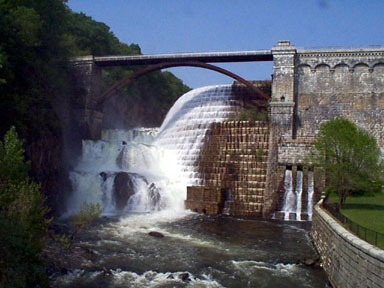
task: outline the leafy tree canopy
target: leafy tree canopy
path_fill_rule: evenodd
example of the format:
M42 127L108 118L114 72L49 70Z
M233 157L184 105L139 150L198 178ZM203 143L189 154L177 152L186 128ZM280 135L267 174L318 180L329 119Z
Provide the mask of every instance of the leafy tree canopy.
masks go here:
M356 193L379 192L383 183L383 163L380 159L380 151L375 138L370 135L366 130L358 127L350 121L342 118L337 118L322 124L316 137L314 143L315 151L311 159L315 164L324 168L326 179L326 185L329 189L337 192L339 199L339 207L341 208L345 202L347 196Z

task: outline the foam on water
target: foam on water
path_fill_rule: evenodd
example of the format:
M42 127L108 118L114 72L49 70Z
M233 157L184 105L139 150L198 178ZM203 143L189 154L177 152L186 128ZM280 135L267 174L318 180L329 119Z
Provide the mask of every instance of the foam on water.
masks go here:
M185 186L190 185L202 185L202 179L198 172L198 167L195 165L204 142L207 130L211 123L224 121L236 114L240 109L240 102L236 100L232 90L232 85L221 85L211 86L195 89L187 93L178 99L167 115L163 123L158 132L155 142L156 145L175 152L177 156L177 163L180 168L180 174L177 176L185 182Z
M168 216L175 217L175 212L182 213L186 196L186 186L191 185L202 184L202 177L197 173L198 169L196 162L203 144L208 127L214 122L220 122L237 113L240 108L239 102L233 98L232 85L218 85L192 90L178 99L167 115L160 129L137 128L129 131L115 130L107 130L102 132L102 139L97 141L84 139L81 159L75 169L70 174L74 193L68 203L68 215L78 210L83 202L99 203L106 215L117 213L113 197L114 179L119 172L128 172L136 193L130 198L124 210L118 212L149 212L161 209L168 209L173 212ZM160 203L155 204L151 195L150 186L159 193Z
M174 284L178 286L182 284L187 285L187 287L197 287L218 288L225 287L216 281L211 279L210 275L204 275L201 279L186 271L170 272L163 273L154 271L147 271L141 275L134 272L118 270L110 270L109 281L113 287L130 287L134 288L151 287L173 287ZM54 284L58 285L69 284L78 281L82 281L83 285L87 283L92 283L98 278L102 279L105 276L104 271L88 272L81 270L76 270L72 272L55 279ZM183 275L185 277L186 273L188 273L188 280L184 281L182 279Z
M257 269L266 270L279 273L291 274L295 272L298 268L298 265L294 264L286 264L280 263L274 264L268 263L261 261L246 260L240 261L234 261L233 259L232 263L236 269L246 270L253 269Z

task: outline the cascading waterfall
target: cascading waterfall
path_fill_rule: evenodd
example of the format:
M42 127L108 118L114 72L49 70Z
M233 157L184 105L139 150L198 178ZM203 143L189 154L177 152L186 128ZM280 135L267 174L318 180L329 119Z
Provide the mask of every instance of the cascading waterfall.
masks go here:
M306 220L311 221L312 219L313 202L314 192L314 175L312 171L309 171L307 175L308 179L308 190L303 191L303 180L304 176L303 171L297 169L296 178L297 179L293 179L292 170L287 169L285 173L284 180L284 192L283 203L281 211L275 213L275 218L287 220L295 220L299 221ZM308 210L303 210L302 204L303 198L303 193L307 193L308 198L306 204ZM295 191L293 193L293 182L296 181Z
M103 209L104 214L113 214L117 212L149 212L167 208L179 210L183 210L186 191L186 186L203 184L195 166L207 131L211 123L224 121L241 110L240 104L233 94L232 85L217 85L192 90L178 99L167 115L159 130L143 128L128 131L116 130L109 130L103 131L101 141L84 140L81 160L70 176L74 192L68 204L68 212L72 213L78 210L83 202L99 203Z
M297 173L295 195L296 193L296 220L301 221L302 205L302 181L303 175L302 171L298 170Z
M68 203L68 212L71 213L79 209L83 202L100 204L105 214L128 211L146 212L160 209L166 205L172 197L172 191L165 173L161 166L166 157L166 152L150 144L153 140L156 130L135 129L130 131L108 130L103 132L101 140L83 140L82 156L75 170L69 174L74 192ZM170 169L172 164L168 162Z
M180 175L177 177L184 180L185 186L192 185L202 185L202 178L197 171L198 169L195 164L199 157L199 154L205 139L206 133L211 123L216 122L221 122L234 115L241 110L240 103L233 93L232 85L220 85L204 87L192 90L178 99L167 115L162 125L159 130L155 143L161 147L176 152L177 163L180 168Z
M308 220L312 220L313 206L314 185L314 173L311 171L309 171L308 176L308 199L307 206Z
M171 110L159 131L141 128L128 131L114 130L104 131L100 141L83 141L82 157L71 175L74 193L68 204L68 214L75 212L83 201L100 203L105 214L120 217L104 217L74 237L72 249L60 258L66 267L50 276L51 286L61 288L82 287L280 287L282 282L287 287L325 287L326 276L315 269L296 264L297 259L311 259L316 256L305 230L300 225L283 225L274 222L237 219L229 217L214 218L190 213L184 209L185 188L188 183L199 183L200 177L194 169L207 129L211 122L222 121L240 110L239 104L233 98L230 85L197 89L190 92L179 99ZM286 188L295 199L295 193L292 189L292 171L286 171ZM225 194L226 204L234 199L230 189ZM165 236L161 239L153 237L154 233Z
M289 220L290 216L289 218L290 213L296 213L296 196L294 192L293 191L292 174L292 170L287 169L285 173L284 186L285 191L283 209L282 207L282 212L284 212L284 220Z

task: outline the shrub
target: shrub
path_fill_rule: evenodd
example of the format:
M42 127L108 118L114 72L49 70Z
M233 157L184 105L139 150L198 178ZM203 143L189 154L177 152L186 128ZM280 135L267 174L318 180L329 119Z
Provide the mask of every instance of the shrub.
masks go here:
M44 218L49 209L45 205L45 199L40 192L40 186L30 180L27 173L29 168L29 163L24 161L22 143L18 136L13 126L7 133L4 138L4 143L0 142L0 259L0 287L28 287L37 285L46 286L47 282L44 265L38 255L42 252L47 234L49 224L51 219Z
M76 233L88 225L102 213L102 210L99 203L93 204L95 203L91 203L83 202L80 209L76 214L72 215L70 220L71 224L75 229Z

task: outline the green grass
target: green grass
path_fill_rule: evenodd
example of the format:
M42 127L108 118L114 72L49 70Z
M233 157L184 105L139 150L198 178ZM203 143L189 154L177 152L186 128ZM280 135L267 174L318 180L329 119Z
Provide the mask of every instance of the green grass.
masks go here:
M373 196L351 196L347 197L346 203L341 211L343 215L362 226L370 229L384 234L384 194L377 194ZM337 195L331 195L329 199L329 203L337 203Z

